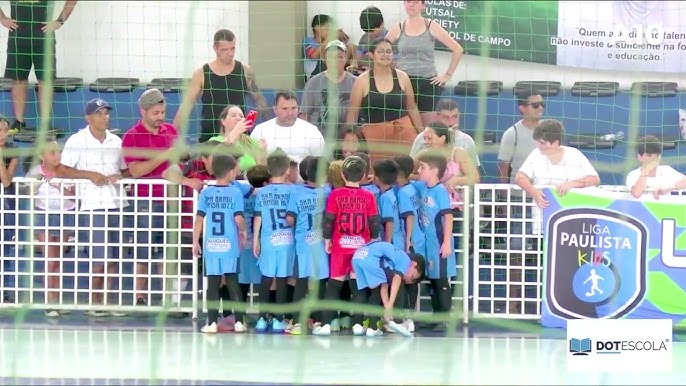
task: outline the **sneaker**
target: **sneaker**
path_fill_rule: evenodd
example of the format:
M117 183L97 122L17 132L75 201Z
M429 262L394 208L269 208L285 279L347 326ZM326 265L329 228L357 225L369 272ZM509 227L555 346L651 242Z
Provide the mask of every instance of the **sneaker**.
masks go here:
M241 322L236 322L234 326L234 332L237 333L243 333L247 332L247 326L246 326Z
M284 331L285 327L283 322L273 318L271 326L271 331L274 333L284 333Z
M109 312L105 311L95 310L90 310L85 312L86 315L92 317L106 317L110 315Z
M407 337L413 337L412 333L407 330L402 324L398 324L394 321L390 321L387 325L387 329L404 336Z
M56 310L46 310L45 312L45 316L49 318L56 318L60 316L60 313Z
M329 324L325 324L325 325L315 328L312 332L313 335L318 336L327 336L331 335L331 325Z
M369 337L373 337L382 336L383 334L384 333L380 330L382 329L374 329L370 328L366 330L366 336Z
M71 311L66 309L60 309L62 310L57 310L57 312L61 315L67 315L71 314Z
M268 326L267 321L263 318L258 318L260 319L256 322L255 329L256 332L264 332L266 331Z
M412 319L405 319L402 324L402 325L408 332L413 333L415 332L415 325Z
M8 134L10 135L14 135L27 128L25 122L17 120L15 120L12 125L10 129Z
M218 328L216 323L211 323L213 324L203 326L201 329L201 332L204 333L211 334L215 334L218 332Z
M128 313L119 311L111 311L109 312L110 316L115 317L124 317L128 315Z
M351 320L350 316L345 316L341 318L340 319L340 328L343 329L350 329L352 324L351 325Z
M366 328L359 324L355 324L352 328L353 335L358 336L364 336L367 330Z
M290 328L286 330L286 334L287 333L291 335L301 335L302 333L302 329L300 324L299 323L295 323L297 324L290 326Z
M339 332L341 328L339 319L333 319L330 324L330 328L332 332Z
M147 305L144 299L139 297L140 298L137 298L136 302L136 306L145 306Z

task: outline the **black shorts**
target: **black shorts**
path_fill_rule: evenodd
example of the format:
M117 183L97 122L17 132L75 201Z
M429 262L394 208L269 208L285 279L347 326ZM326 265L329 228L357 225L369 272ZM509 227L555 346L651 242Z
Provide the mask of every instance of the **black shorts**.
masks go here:
M22 42L19 38L9 37L7 47L7 58L4 77L12 80L23 81L28 80L30 72L33 66L37 80L41 81L48 80L53 80L55 77L56 60L54 39L52 42L52 51L50 55L46 55L47 43L43 40L33 40L30 42ZM46 68L50 68L49 72Z
M435 112L435 107L443 91L443 87L441 86L431 84L431 80L427 78L413 76L409 76L413 89L417 106L420 113L429 112Z

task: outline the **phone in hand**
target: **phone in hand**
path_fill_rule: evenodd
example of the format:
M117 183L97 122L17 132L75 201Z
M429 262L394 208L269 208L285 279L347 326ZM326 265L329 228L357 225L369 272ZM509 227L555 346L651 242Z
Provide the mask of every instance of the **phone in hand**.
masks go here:
M255 122L258 116L258 112L255 110L250 110L246 116L245 118L246 122L246 125L250 126L254 125Z

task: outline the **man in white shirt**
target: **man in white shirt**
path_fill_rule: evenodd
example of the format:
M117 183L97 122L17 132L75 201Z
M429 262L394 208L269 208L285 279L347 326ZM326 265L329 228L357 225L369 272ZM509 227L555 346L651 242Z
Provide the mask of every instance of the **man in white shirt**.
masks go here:
M452 99L445 98L438 101L436 108L437 119L444 124L452 128L454 133L453 141L450 145L454 147L459 147L465 150L469 155L472 161L477 167L481 166L477 148L473 139L469 134L465 133L459 129L459 120L460 114L459 107L456 101ZM410 156L415 157L421 150L425 149L424 137L424 133L420 132L417 136L412 146Z
M128 206L122 186L114 184L121 178L128 175L128 170L123 158L122 139L108 131L111 107L103 99L93 99L85 105L85 118L88 123L86 127L69 137L62 152L61 163L66 167L107 177L107 183L98 185L96 181L80 183L77 190L81 203L79 218L79 229L87 229L78 231L77 244L86 244L90 242L97 245L92 246L88 252L88 257L93 263L93 303L103 304L104 295L103 290L105 280L102 276L104 269L103 258L107 263L109 274L116 273L119 252L117 247L103 244L118 244L122 209ZM125 316L122 312L88 311L88 315L97 317L106 316ZM109 281L110 288L116 283Z
M282 149L291 159L298 163L307 156L323 156L325 148L325 142L321 132L317 127L306 121L298 118L299 111L297 97L292 91L280 91L276 93L274 110L275 118L257 125L253 130L250 136L257 141L263 139L267 145L267 150L271 152L278 148Z
M660 165L661 157L663 150L663 145L657 137L650 135L638 139L636 147L637 157L642 166L629 172L626 178L626 185L630 190L632 196L639 198L648 190L654 191L653 193L671 190L677 188L677 182L686 178L683 174L679 172L669 165Z

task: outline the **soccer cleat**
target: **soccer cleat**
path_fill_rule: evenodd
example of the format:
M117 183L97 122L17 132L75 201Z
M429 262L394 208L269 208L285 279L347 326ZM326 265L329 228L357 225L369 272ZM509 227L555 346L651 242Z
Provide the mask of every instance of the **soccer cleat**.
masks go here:
M289 326L291 327L287 329L286 328L285 332L291 335L301 335L302 333L302 329L300 324L298 323L294 325Z
M201 332L204 333L211 334L215 334L218 332L218 328L216 322L211 323L213 324L203 326L201 329Z
M237 333L243 333L247 332L247 327L241 322L236 322L234 326L234 332Z
M56 318L60 316L60 313L56 310L46 310L45 312L45 316L49 318Z
M415 325L412 319L405 319L402 324L402 325L405 329L411 333L414 333L415 331Z
M374 329L370 328L366 330L366 336L369 337L374 337L381 336L383 335L383 331L380 330L382 329Z
M263 318L258 318L260 319L256 322L255 329L256 332L264 332L267 330L268 326L267 321Z
M345 316L341 318L340 319L340 328L343 329L350 329L352 324L351 323L351 319L349 316Z
M332 332L339 332L341 328L339 319L335 319L331 321L330 326Z
M284 323L276 319L273 319L272 322L271 327L271 331L274 333L284 333L284 329L285 329Z
M398 325L395 321L391 321L387 323L387 328L394 332L404 336L407 337L411 337L414 335L406 329L403 325L399 324Z
M312 334L316 336L327 336L331 335L331 326L330 324L326 324L322 326L317 328L315 328L312 332Z
M359 324L355 324L352 328L353 335L358 336L364 336L367 330L366 328Z

